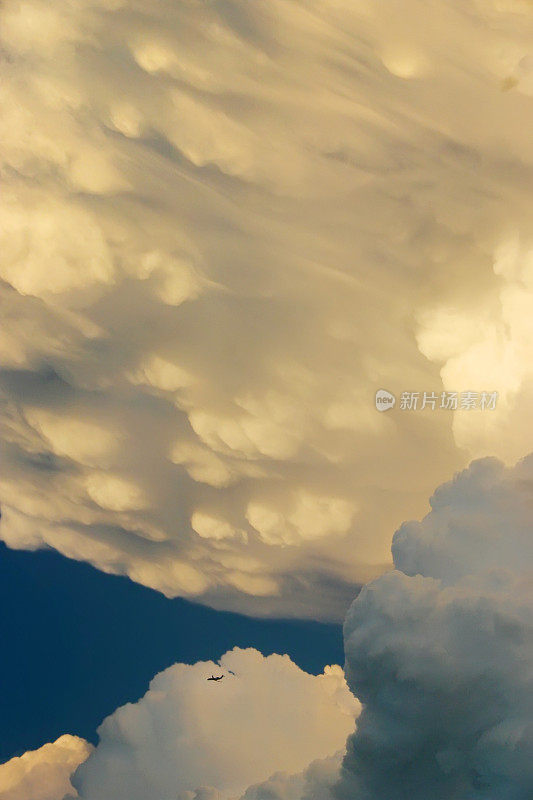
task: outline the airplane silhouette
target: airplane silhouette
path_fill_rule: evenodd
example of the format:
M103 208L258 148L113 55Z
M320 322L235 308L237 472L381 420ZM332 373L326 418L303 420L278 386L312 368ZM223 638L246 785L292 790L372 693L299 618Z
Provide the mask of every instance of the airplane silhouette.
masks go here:
M212 676L206 679L209 681L218 681L220 680L225 676L223 675L216 677L212 675Z

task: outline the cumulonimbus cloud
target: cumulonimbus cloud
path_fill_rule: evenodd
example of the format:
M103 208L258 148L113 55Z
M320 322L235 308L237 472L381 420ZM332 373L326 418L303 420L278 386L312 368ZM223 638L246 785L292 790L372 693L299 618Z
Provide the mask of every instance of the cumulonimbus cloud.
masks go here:
M228 2L92 0L5 0L1 10L2 197L0 203L1 390L3 539L13 548L49 546L172 595L255 614L341 618L357 585L383 572L389 562L389 533L403 519L422 516L430 490L472 456L492 453L511 460L522 454L522 420L531 410L531 216L525 204L533 163L530 5L523 1L387 0ZM501 398L495 412L375 412L374 391L379 390L498 390Z
M287 772L299 772L311 761L342 749L347 736L353 729L359 705L347 688L341 667L327 667L323 675L313 676L302 671L286 656L273 655L265 657L255 650L236 649L225 654L218 665L208 662L175 665L154 678L147 693L138 703L126 705L107 718L99 729L100 742L94 752L73 779L83 800L143 800L176 797L192 800L196 792L207 788L220 798L238 797L250 784L266 780L277 768ZM213 674L226 676L219 682L206 681Z
M495 800L525 800L533 791L533 683L533 524L533 454L510 469L495 459L480 459L437 490L431 501L432 511L419 523L403 524L393 539L395 571L368 585L350 608L345 624L346 678L364 706L356 732L349 740L337 797L372 800L464 797Z

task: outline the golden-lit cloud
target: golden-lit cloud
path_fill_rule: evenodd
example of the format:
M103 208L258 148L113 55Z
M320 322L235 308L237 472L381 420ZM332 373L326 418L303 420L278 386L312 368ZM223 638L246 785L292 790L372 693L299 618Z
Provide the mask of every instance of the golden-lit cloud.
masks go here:
M27 752L0 765L0 800L61 800L65 797L78 797L70 781L71 776L79 765L87 759L93 748L89 743L75 736L63 735L56 742L46 744L37 750Z
M0 300L4 321L0 355L2 455L0 536L12 547L50 547L165 592L252 614L341 617L357 584L382 572L390 562L390 532L404 519L423 515L431 489L474 456L491 453L511 461L526 452L533 398L531 327L533 227L529 207L533 160L533 13L527 0L389 0L180 2L107 0L6 0L1 10ZM498 391L495 411L375 411L374 394L378 391Z
M83 800L100 800L111 797L115 800L142 800L171 797L191 798L206 786L220 798L238 797L251 784L267 780L276 769L288 772L300 772L314 759L332 755L343 748L347 735L353 732L360 706L346 686L342 669L338 666L327 667L322 675L312 676L299 669L288 656L273 655L265 657L256 650L236 648L223 656L219 665L209 662L199 662L193 665L176 664L154 678L147 693L139 702L121 707L105 720L99 729L100 742L73 780ZM222 681L209 683L205 679L213 674L225 676Z

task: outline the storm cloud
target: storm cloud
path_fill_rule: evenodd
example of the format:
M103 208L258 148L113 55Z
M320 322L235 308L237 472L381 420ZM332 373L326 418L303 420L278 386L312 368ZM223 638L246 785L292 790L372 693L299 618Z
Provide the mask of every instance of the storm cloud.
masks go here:
M370 800L461 797L488 800L526 800L533 791L533 594L533 454L510 469L495 459L480 459L436 491L431 500L432 511L419 523L406 523L395 535L392 548L396 570L368 585L351 607L345 622L346 680L364 706L356 732L349 740L337 797Z
M0 223L0 300L4 324L0 349L3 539L12 548L50 547L173 596L190 596L213 606L256 614L341 619L357 587L390 567L389 534L402 520L423 515L431 489L472 457L491 454L513 461L525 452L521 422L532 410L531 322L533 229L528 205L533 159L532 17L530 4L516 0L421 0L259 1L82 0L6 0L1 9L2 131ZM393 391L499 391L495 411L375 411L374 392L381 387Z

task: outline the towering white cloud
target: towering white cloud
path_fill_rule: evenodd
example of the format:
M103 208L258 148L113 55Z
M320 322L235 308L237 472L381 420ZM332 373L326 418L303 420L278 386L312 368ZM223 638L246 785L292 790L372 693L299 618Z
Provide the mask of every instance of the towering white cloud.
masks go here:
M264 658L258 651L236 649L225 654L218 665L206 661L191 665L177 664L154 677L148 692L138 703L126 705L107 718L99 729L100 741L95 751L73 779L83 800L164 800L177 797L190 800L197 794L225 798L238 796L251 784L266 780L276 769L298 773L312 760L332 754L343 748L347 735L353 730L359 705L348 690L341 667L328 667L322 675L312 676L302 671L286 656L272 655ZM221 682L206 681L212 673L220 674L220 669L225 676Z
M0 353L3 537L11 547L51 547L165 592L251 613L341 618L356 586L388 567L390 531L403 519L421 516L431 489L475 454L517 458L533 396L530 317L533 232L528 202L533 161L532 56L533 20L527 0L337 0L216 0L206 3L189 0L5 0L0 11L1 70L0 300L4 322ZM375 412L374 391L437 391L500 391L496 412Z

